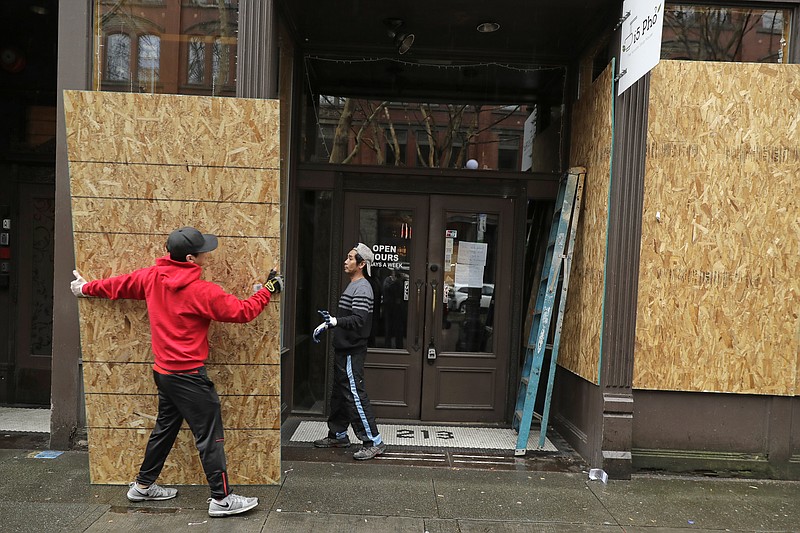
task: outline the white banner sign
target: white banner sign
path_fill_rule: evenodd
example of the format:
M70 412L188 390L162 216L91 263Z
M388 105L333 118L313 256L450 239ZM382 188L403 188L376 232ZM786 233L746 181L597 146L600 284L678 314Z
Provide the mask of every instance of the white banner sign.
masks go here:
M620 95L628 88L658 64L660 57L662 33L664 17L664 0L625 0L623 6L623 13L626 18L621 27L621 48L619 70L618 95Z
M533 160L533 145L536 131L537 109L535 105L532 111L526 120L524 124L523 151L522 152L521 171L527 171L532 168Z

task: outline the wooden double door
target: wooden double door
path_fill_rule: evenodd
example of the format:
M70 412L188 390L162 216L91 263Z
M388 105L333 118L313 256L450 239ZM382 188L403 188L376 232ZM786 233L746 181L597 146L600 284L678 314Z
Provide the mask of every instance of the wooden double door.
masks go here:
M374 323L365 370L367 390L378 417L441 422L500 422L504 420L508 381L512 289L513 199L442 195L410 195L367 193L349 193L345 196L343 257L358 240L372 247L375 257L372 273L375 296Z

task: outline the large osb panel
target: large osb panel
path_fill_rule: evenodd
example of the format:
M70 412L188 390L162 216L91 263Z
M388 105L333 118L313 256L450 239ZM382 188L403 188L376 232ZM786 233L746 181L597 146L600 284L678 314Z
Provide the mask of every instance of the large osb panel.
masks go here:
M597 384L599 377L600 345L608 220L608 198L610 186L610 163L612 132L613 94L613 68L609 65L581 97L573 109L570 166L586 166L586 172L581 211L577 230L570 282L562 330L558 361L560 365L587 380Z
M67 125L68 159L74 161L141 163L152 165L193 165L211 167L279 168L279 109L277 100L266 100L200 97L176 95L74 91L64 91L64 103Z
M798 375L800 291L800 225L798 219L800 156L797 112L800 107L800 65L791 65L664 61L651 74L648 137L633 387L647 389L786 395L798 395Z
M165 254L164 244L171 229L189 224L220 236L220 247L210 255L202 276L242 299L251 295L253 284L262 280L280 257L278 102L268 101L66 91L65 106L77 269L89 280L116 275L152 265L156 258ZM93 483L123 483L134 475L156 413L155 392L150 369L152 358L147 310L144 302L80 299L82 355L90 442L90 468ZM280 368L279 336L280 298L276 297L259 317L249 324L212 323L209 333L210 352L208 371L220 394L228 443L229 465L240 450L259 446L260 461L248 463L246 474L239 473L239 483L273 483L279 480ZM169 457L177 465L160 481L175 483L205 483L191 437L180 441ZM124 479L111 472L126 460ZM246 443L245 436L267 440L263 443Z
M91 482L95 484L126 484L134 480L140 466L150 431L146 429L110 429L89 427L88 434L90 462L89 466ZM232 485L278 484L280 480L280 430L239 430L225 428L225 445L229 478ZM207 483L191 432L187 429L182 429L178 436L158 481L166 485L181 484L203 485Z

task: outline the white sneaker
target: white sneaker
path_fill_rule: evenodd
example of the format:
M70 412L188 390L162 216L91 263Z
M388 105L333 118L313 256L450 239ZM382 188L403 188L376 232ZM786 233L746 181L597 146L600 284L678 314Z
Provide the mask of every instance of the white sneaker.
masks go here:
M216 500L212 498L208 498L209 507L208 514L213 517L221 517L243 513L257 506L258 504L258 498L250 498L241 496L231 493L226 496L223 500Z
M129 484L129 490L127 493L127 499L133 502L148 501L167 500L177 496L177 489L162 487L153 482L147 489L140 489L135 482Z

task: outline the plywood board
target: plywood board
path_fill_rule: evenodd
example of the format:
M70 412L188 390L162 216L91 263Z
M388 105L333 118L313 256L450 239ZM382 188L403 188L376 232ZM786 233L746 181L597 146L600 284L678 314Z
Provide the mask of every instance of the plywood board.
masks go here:
M800 65L662 61L651 75L647 154L633 386L645 389L784 395L797 395L800 318L800 233L799 215L800 136L797 111L800 107Z
M278 169L210 167L182 165L124 164L101 162L75 162L70 165L71 175L82 179L73 180L73 188L71 192L74 197L99 198L134 198L178 201L196 198L196 184L200 183L202 190L207 191L214 201L242 203L279 203L280 191L272 185L277 182Z
M180 201L131 198L84 198L72 197L73 224L84 232L125 232L135 228L142 234L163 233L167 234L173 229L192 224L202 226L204 232L225 236L245 236L255 238L279 234L280 220L276 215L280 209L278 204L262 204L223 202L208 200L186 200Z
M157 257L164 255L167 235L176 228L188 225L220 236L220 247L210 255L202 276L242 299L251 295L253 284L264 280L270 268L280 260L279 114L277 101L65 91L65 103L76 266L88 280L121 274L152 265ZM147 310L144 302L80 299L81 338L90 444L90 471L93 483L125 483L135 476L157 408L150 366L152 358ZM280 299L278 295L258 318L247 324L212 324L209 333L209 374L221 397L231 479L235 483L278 483L280 478L280 352L279 339ZM184 430L170 456L170 465L159 480L163 483L206 483L190 433Z
M115 301L87 299L79 302L81 318L81 346L84 361L99 362L152 362L152 357L147 310L144 302L125 300ZM280 333L276 326L280 318L280 311L277 298L254 320L248 324L212 323L209 332L209 362L253 364L278 364L280 353L278 342Z
M280 167L279 142L279 106L277 100L235 99L154 94L66 91L64 105L67 122L68 160L76 162L97 162L140 163L165 166L182 165L213 167L267 168L276 169ZM82 127L74 127L79 121Z
M259 485L278 484L280 480L280 430L239 430L225 428L225 442L229 480L232 485ZM134 480L140 466L150 431L146 429L119 429L89 428L88 435L90 460L89 465L91 483L97 484L127 484ZM203 485L207 483L191 432L185 429L180 431L172 450L158 479L158 484L169 485L183 484Z
M86 417L92 420L92 428L121 429L145 429L150 430L154 427L157 416L158 398L156 394L142 395L133 401L128 394L87 394L86 399ZM220 401L225 426L234 429L280 429L280 399L278 395L259 396L254 394L246 395L223 395L220 390ZM184 422L184 427L188 428Z
M558 364L592 383L598 383L599 376L600 344L604 290L604 279L608 222L608 200L610 181L613 99L613 67L609 65L574 106L573 113L570 166L584 166L587 170L584 187L582 206L576 237L575 248L558 358Z
M280 366L273 364L222 364L208 363L207 368L208 377L214 382L218 395L267 395L278 396L280 392ZM152 366L150 362L132 363L96 363L83 361L84 382L93 390L113 391L113 394L121 395L138 394L157 394L152 375Z
M126 268L136 269L152 265L154 258L167 254L165 245L168 233L141 234L79 231L75 233L75 247L82 252L81 273L94 279L109 276L122 271ZM280 243L278 238L251 236L232 237L219 234L219 248L209 256L208 261L203 270L203 278L214 281L231 293L241 298L250 296L254 281L261 280L280 254Z

